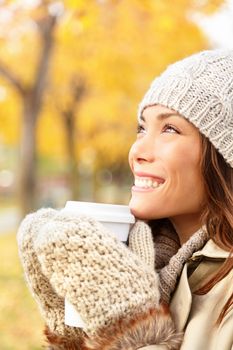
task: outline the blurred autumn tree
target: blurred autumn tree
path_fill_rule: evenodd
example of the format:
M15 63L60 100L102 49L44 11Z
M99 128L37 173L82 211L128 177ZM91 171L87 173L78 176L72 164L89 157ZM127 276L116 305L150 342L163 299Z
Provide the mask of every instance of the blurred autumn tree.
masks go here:
M208 47L208 42L198 27L192 20L192 13L197 12L213 13L224 1L192 0L127 0L67 0L61 1L31 0L5 1L0 2L0 72L1 134L5 143L19 144L20 159L18 169L18 178L21 208L23 214L36 207L36 179L38 154L63 159L67 165L67 171L74 198L78 199L78 167L82 164L93 167L94 171L111 168L120 186L126 172L128 151L135 134L135 117L137 105L152 79L170 63L194 52Z

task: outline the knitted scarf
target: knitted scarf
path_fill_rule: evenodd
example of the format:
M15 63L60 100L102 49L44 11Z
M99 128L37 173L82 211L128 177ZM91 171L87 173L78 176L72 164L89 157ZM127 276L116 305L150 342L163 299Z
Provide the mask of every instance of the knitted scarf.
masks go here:
M193 254L195 252L202 248L208 239L208 234L204 226L191 236L189 240L180 247L177 252L173 256L175 244L178 244L174 240L174 233L170 233L170 245L167 243L169 240L169 232L166 232L166 236L162 234L158 236L158 239L155 238L156 262L155 260L156 267L162 264L160 260L161 255L157 254L161 249L164 250L164 242L166 242L166 246L167 250L170 247L170 258L166 265L160 269L159 273L160 279L160 287L161 297L164 302L169 303L172 294L176 286L179 277L182 271L184 265L187 261ZM169 256L168 251L165 257Z

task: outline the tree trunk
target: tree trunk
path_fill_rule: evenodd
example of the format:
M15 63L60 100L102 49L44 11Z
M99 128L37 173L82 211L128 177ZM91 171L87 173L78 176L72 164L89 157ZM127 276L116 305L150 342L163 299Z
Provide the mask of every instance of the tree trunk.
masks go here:
M77 139L76 130L77 112L81 102L87 93L87 89L86 82L83 76L77 75L72 78L70 82L70 94L72 98L70 105L63 109L58 105L58 109L61 114L64 125L65 132L66 138L66 147L68 162L68 177L69 187L71 191L71 199L76 200L78 199L80 192L79 184L80 186L79 177L78 164L76 150L76 137Z
M36 129L37 111L33 107L32 100L31 102L30 96L26 96L24 102L22 120L22 129L20 151L20 156L19 183L19 195L20 207L22 216L23 216L36 208Z
M22 127L22 132L20 154L20 172L19 181L20 185L19 194L20 207L22 216L35 209L36 207L36 192L37 188L36 173L36 164L37 166L36 157L36 125L42 106L44 93L46 86L48 75L48 68L54 42L54 38L53 36L56 24L56 17L49 15L44 17L38 25L42 43L40 55L37 68L35 72L35 78L30 88L25 89L24 93L22 93L23 106Z
M65 125L66 135L67 154L68 158L68 176L69 186L71 190L71 199L73 200L77 200L79 195L79 194L78 171L77 166L75 147L76 142L75 141L75 120L74 111L66 111L68 112L62 114L66 114L65 118L64 118L66 126Z

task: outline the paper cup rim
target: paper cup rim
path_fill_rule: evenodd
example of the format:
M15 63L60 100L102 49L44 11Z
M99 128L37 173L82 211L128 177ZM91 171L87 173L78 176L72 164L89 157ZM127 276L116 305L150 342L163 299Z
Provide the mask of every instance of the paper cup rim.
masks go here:
M67 201L64 210L71 212L90 216L95 218L96 220L104 222L131 223L135 223L135 217L131 213L129 207L125 205L110 204L102 203L87 202L77 201Z

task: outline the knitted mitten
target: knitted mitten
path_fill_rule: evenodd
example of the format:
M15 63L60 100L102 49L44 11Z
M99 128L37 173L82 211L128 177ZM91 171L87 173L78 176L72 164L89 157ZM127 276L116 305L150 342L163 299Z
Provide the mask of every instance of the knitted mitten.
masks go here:
M159 304L160 295L158 288L158 275L136 255L120 242L99 223L89 217L79 217L64 212L60 212L45 224L40 230L35 241L35 249L44 274L48 279L56 292L62 299L66 298L74 306L86 325L84 329L86 337L83 349L88 350L119 350L136 349L151 344L167 345L169 349L178 349L182 338L175 333L175 328L167 310Z
M130 229L129 240L129 248L136 254L153 270L155 269L155 250L153 238L152 234L151 229L148 224L147 224L143 221L138 220L133 226L131 230Z
M34 242L38 235L40 228L51 220L57 215L57 211L50 209L41 209L35 214L28 214L21 224L18 231L17 236L19 250L19 254L24 271L28 286L38 305L48 327L47 332L53 332L53 337L62 338L62 337L74 339L76 344L81 343L83 333L80 329L67 326L64 323L64 299L59 296L54 290L46 276L42 273L40 264L34 248ZM79 349L78 345L75 349Z

